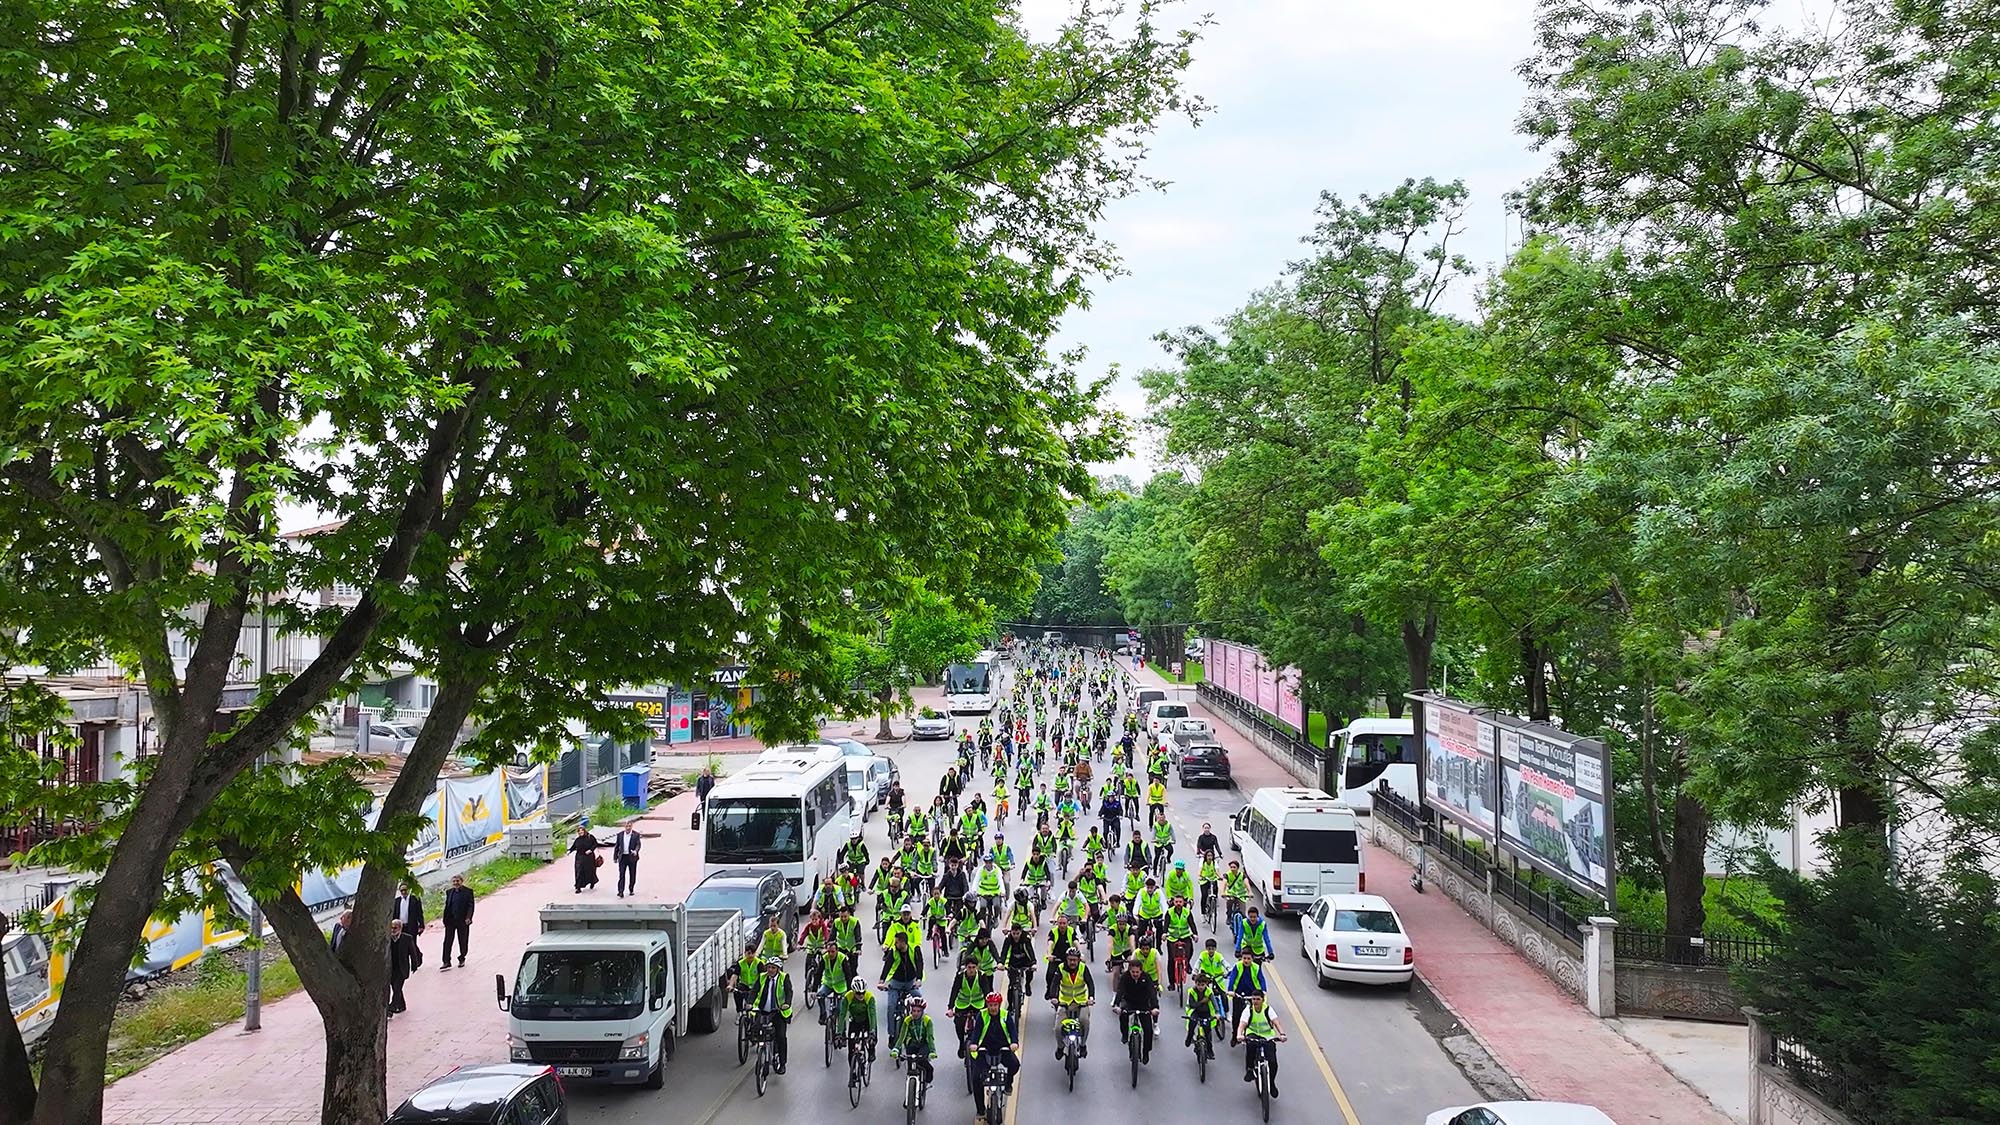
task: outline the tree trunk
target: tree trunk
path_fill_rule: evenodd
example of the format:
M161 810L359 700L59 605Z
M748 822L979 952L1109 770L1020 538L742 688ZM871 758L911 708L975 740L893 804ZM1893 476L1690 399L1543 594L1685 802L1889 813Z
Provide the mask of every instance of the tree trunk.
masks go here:
M1525 690L1527 717L1534 721L1547 722L1550 718L1549 682L1545 649L1537 640L1531 624L1520 629L1519 640Z
M1705 928L1705 871L1706 847L1710 837L1712 818L1705 806L1683 789L1674 798L1672 836L1663 873L1665 900L1665 928L1669 937L1669 956L1679 960L1681 951L1689 949L1685 943L1673 940L1701 936Z
M884 741L892 739L891 717L893 706L893 692L886 687L877 692L879 722L878 729L878 739Z
M1406 619L1402 625L1410 692L1428 691L1430 687L1429 671L1431 666L1438 621L1435 609L1425 613L1421 622Z
M36 1089L34 1077L19 1025L11 1018L0 1029L0 1125L25 1125L31 1119L36 1103ZM7 995L7 973L5 960L0 958L0 996ZM0 939L4 939L12 923L4 913L0 913Z
M321 1122L366 1122L384 1119L388 1113L386 1079L387 1027L386 968L375 988L355 988L350 1000L320 1008L326 1045Z

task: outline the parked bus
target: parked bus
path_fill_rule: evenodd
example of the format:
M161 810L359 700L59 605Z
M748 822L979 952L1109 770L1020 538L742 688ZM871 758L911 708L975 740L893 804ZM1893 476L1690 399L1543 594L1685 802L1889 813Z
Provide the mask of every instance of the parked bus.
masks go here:
M993 710L1000 690L1001 671L999 653L989 650L980 653L969 662L953 664L947 667L944 674L947 711L952 714L983 714Z
M1362 718L1333 734L1331 751L1343 767L1338 800L1359 814L1372 814L1372 790L1385 781L1391 790L1414 805L1422 805L1422 796L1418 788L1416 748L1412 718Z
M708 796L703 815L704 840L703 875L745 868L774 868L784 873L801 908L810 902L820 883L838 868L840 849L860 826L850 800L846 759L809 755L803 760L762 760L718 783Z

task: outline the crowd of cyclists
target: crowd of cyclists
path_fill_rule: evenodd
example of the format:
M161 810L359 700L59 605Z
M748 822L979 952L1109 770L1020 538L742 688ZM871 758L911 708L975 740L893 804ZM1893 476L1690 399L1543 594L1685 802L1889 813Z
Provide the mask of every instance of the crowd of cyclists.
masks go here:
M1272 938L1237 861L1220 862L1220 843L1209 824L1181 851L1166 815L1168 753L1145 736L1128 678L1106 654L1053 645L1017 644L1011 652L1016 673L996 712L960 734L956 755L927 805L894 786L887 797L890 852L874 858L858 830L843 850L840 873L819 887L795 943L806 950L803 992L823 1029L829 1067L836 1049L868 1052L849 1066L854 1098L882 1042L927 1088L935 1077L938 1037L930 1000L921 993L925 962L957 965L943 1002L977 1110L986 1113L987 1089L1010 1090L1018 1070L1022 1010L1033 990L1053 1008L1055 1057L1089 1054L1091 1012L1101 999L1094 968L1101 963L1121 1041L1129 1046L1134 1082L1153 1049L1164 991L1176 993L1185 1027L1183 1042L1203 1069L1222 1039L1244 1048L1246 1083L1263 1062L1271 1098L1277 1097L1275 1045L1287 1037L1264 998ZM785 1073L795 996L785 959L792 941L772 924L732 970L739 1009L764 1014L777 1074ZM865 973L861 916L870 906L880 971Z

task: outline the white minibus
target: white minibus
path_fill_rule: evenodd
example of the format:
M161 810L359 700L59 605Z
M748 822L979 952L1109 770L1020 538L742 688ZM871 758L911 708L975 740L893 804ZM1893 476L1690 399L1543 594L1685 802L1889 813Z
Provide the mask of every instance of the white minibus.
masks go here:
M704 842L703 875L745 868L775 868L784 873L801 908L810 902L821 881L837 871L840 849L861 824L850 799L846 760L836 753L830 760L809 762L801 770L791 761L761 761L719 782L709 794L703 813Z
M1323 895L1366 891L1360 838L1354 813L1320 789L1267 787L1256 790L1250 802L1232 816L1231 846L1241 852L1245 875L1258 891L1268 914L1294 913L1310 907Z

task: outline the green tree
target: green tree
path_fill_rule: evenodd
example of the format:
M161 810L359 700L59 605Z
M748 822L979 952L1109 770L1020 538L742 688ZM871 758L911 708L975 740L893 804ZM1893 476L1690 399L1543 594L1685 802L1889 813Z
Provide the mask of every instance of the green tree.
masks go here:
M1190 39L1156 35L1147 4L1122 38L1112 12L1081 15L1053 43L1030 44L996 3L934 22L875 7L527 3L480 14L426 1L389 8L344 0L305 11L171 3L148 10L26 2L0 12L1 98L12 126L0 144L0 368L34 376L0 382L0 456L8 546L34 548L0 602L7 628L33 627L24 658L57 671L109 655L144 676L161 736L135 787L105 787L105 831L43 855L99 871L44 1068L35 1121L93 1120L100 1111L105 1037L124 971L186 834L252 764L295 734L322 702L407 639L484 709L514 674L505 635L536 661L594 635L580 627L536 637L548 607L504 603L525 562L650 550L702 577L663 586L653 568L630 568L637 590L579 572L545 587L573 612L640 612L686 582L741 603L779 730L841 689L808 622L837 582L906 568L956 594L1040 555L1108 440L1090 392L1045 360L1040 343L1108 255L1090 231L1106 200L1143 183L1130 145L1162 112L1200 110L1178 90ZM220 709L250 603L341 581L365 590L355 608L293 611L328 639L308 669L265 683L258 706L239 717ZM300 542L278 537L278 512L293 506L326 512L340 527ZM805 593L738 568L744 557L800 554ZM433 627L458 558L492 561ZM487 550L501 532L546 539L540 553ZM174 631L194 639L184 670L169 655ZM664 502L676 520L618 518ZM659 444L636 462L619 442Z
M1181 474L1169 472L1154 476L1139 494L1111 511L1104 562L1106 587L1117 596L1124 620L1141 629L1150 653L1163 662L1177 659L1184 646L1186 624L1199 604L1192 549L1196 530L1190 505L1194 488Z

